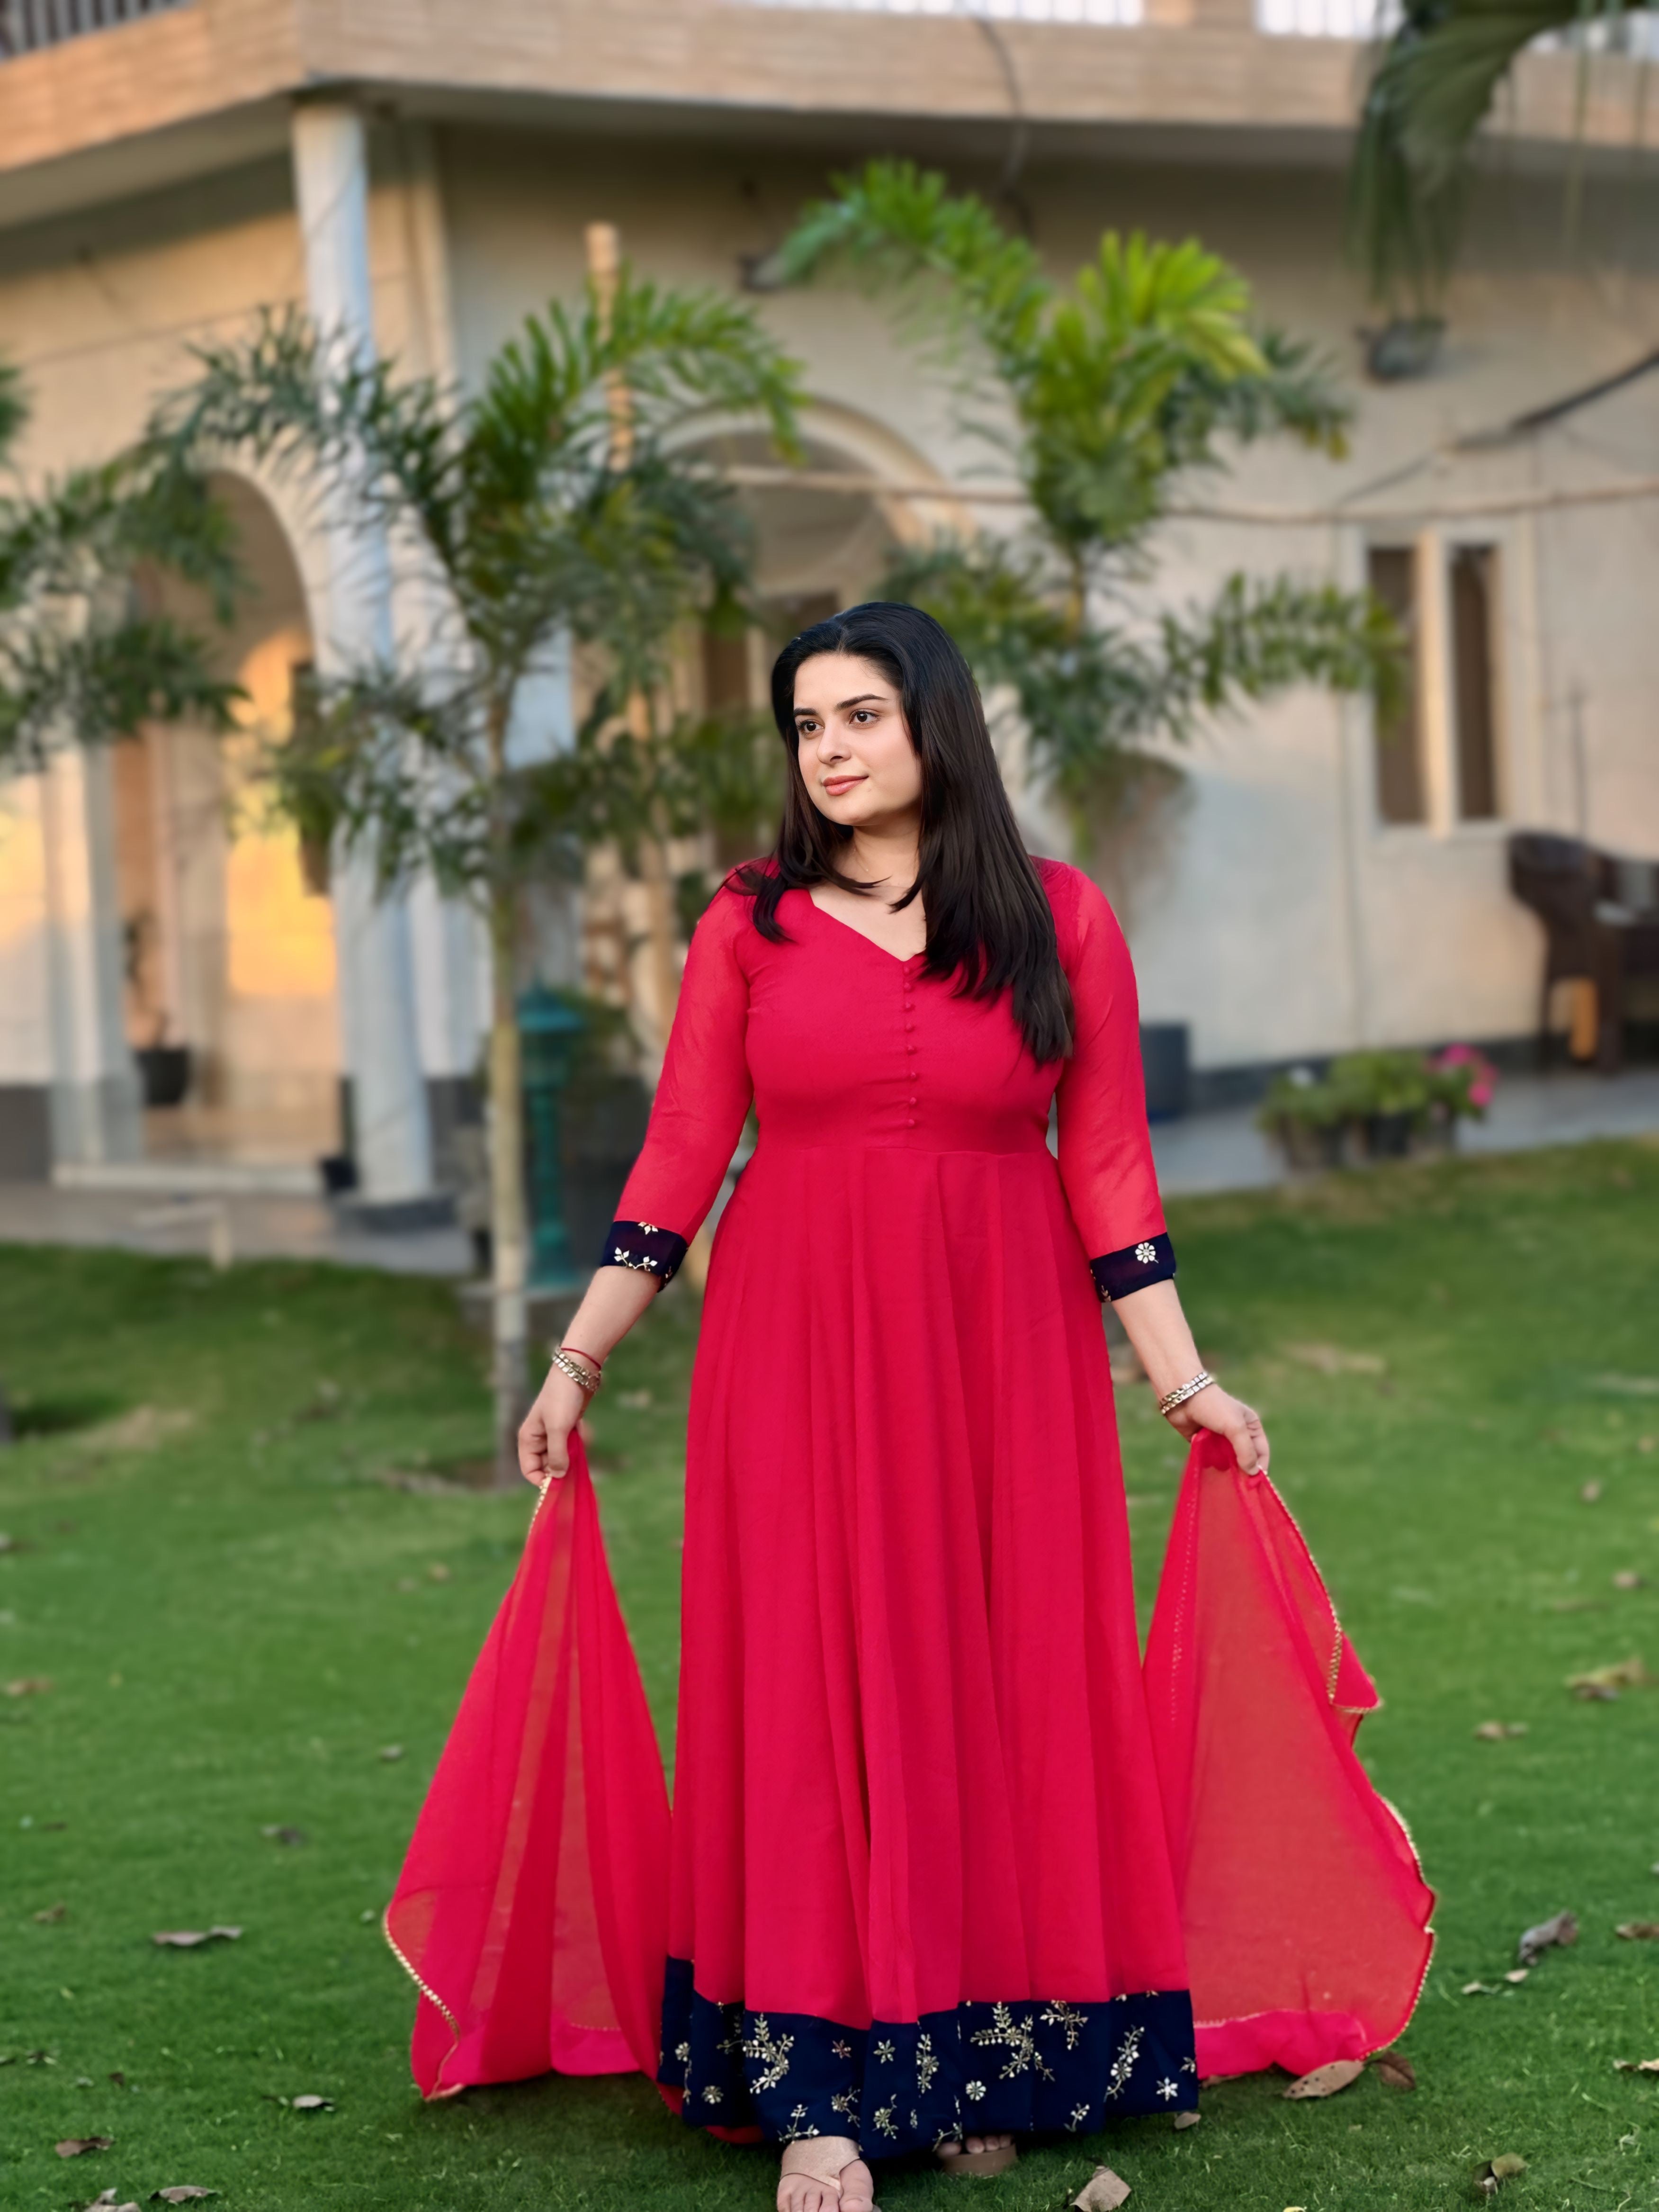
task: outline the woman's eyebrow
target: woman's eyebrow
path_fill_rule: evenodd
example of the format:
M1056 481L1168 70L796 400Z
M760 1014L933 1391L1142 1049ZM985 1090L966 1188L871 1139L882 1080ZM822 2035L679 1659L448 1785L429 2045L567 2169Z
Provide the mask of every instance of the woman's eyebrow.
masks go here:
M861 694L838 702L836 711L845 712L858 705L870 702L880 702L881 694Z

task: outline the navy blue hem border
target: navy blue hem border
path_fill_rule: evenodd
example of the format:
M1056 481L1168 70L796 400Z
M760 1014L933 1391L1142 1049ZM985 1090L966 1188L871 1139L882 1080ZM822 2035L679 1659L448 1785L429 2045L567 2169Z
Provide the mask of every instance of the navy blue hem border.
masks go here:
M694 2127L759 2127L769 2139L785 2142L825 2134L854 2137L868 2155L889 2156L981 2130L1092 2133L1114 2117L1195 2109L1199 2092L1191 2005L1187 1991L1152 1992L1085 2004L1041 1999L967 2003L906 2023L878 2021L860 2029L805 2014L755 2011L738 2003L718 2004L695 1991L693 1962L670 1959L665 1993L660 2083L684 2090L683 2119Z
M611 1223L599 1264L623 1266L656 1276L659 1290L665 1287L683 1264L688 1248L687 1239L648 1223L618 1220Z
M1174 1279L1177 1270L1173 1245L1167 1233L1160 1232L1121 1249L1091 1260L1090 1265L1098 1293L1103 1301L1114 1301L1157 1282Z

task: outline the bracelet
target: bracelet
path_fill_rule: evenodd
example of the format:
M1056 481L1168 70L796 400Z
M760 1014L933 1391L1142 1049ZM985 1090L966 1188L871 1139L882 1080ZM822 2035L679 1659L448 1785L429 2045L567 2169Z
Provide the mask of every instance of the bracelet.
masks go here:
M1198 1374L1184 1384L1164 1394L1157 1401L1159 1413L1166 1416L1188 1401L1214 1382L1215 1378L1206 1370L1200 1369Z
M550 1364L559 1370L575 1383L591 1401L602 1386L602 1376L592 1373L566 1356L562 1350L554 1350L550 1355Z
M598 1374L602 1371L604 1361L583 1349L566 1342L556 1348L586 1362Z

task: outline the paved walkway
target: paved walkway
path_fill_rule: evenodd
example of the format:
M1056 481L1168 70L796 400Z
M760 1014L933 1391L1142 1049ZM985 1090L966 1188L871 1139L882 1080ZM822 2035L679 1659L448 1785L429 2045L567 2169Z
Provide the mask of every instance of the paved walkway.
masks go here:
M1601 1138L1631 1137L1659 1132L1659 1070L1643 1069L1609 1078L1577 1071L1503 1079L1486 1120L1462 1124L1458 1149L1469 1155L1518 1152ZM1154 1127L1153 1139L1162 1189L1171 1195L1268 1187L1285 1179L1285 1170L1277 1152L1255 1126L1254 1108L1194 1115Z
M0 1184L0 1243L52 1243L228 1258L314 1258L408 1273L461 1278L471 1272L469 1241L459 1228L392 1235L367 1232L317 1197L237 1189L204 1190L200 1178L183 1174L173 1185L162 1162L147 1166L142 1188L58 1188L44 1184ZM1486 1121L1464 1125L1461 1148L1471 1154L1516 1152L1600 1138L1659 1133L1659 1070L1641 1070L1610 1079L1574 1072L1504 1080ZM1162 1186L1171 1195L1268 1187L1285 1179L1282 1163L1255 1125L1252 1109L1194 1115L1156 1127L1153 1135Z

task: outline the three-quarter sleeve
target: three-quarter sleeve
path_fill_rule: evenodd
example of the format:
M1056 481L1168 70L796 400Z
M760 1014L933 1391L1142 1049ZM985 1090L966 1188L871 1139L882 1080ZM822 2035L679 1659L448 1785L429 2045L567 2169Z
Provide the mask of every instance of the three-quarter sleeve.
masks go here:
M652 1273L663 1286L672 1279L720 1188L749 1111L752 1088L745 1054L749 983L738 954L750 927L750 902L732 890L720 891L693 933L672 1031L641 1151L628 1178L599 1262Z
M1065 1191L1101 1297L1115 1300L1176 1274L1176 1259L1163 1217L1146 1119L1135 981L1127 946L1109 904L1097 886L1079 872L1067 869L1054 897L1060 953L1074 1000L1075 1044L1057 1089L1059 1164Z

